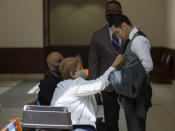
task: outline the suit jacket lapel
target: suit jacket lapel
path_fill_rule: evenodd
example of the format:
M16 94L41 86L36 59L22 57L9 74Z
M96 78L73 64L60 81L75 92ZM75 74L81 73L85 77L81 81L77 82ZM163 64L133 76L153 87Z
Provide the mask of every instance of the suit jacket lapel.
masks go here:
M115 48L113 47L110 35L109 30L109 28L107 24L104 28L105 31L104 32L105 37L103 38L107 38L105 43L109 45L106 45L109 47L110 51L109 51L112 55L117 54L115 52Z

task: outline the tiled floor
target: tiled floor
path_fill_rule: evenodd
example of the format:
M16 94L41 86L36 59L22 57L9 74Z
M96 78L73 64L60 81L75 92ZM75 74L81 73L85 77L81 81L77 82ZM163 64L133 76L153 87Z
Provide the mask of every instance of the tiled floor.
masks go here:
M0 81L0 102L1 106L0 117L0 128L1 128L6 125L9 121L10 119L18 117L20 118L22 114L22 110L23 106L32 100L36 97L36 94L27 94L28 90L29 90L39 81L37 80L28 80L20 81L16 80L6 81L2 80L4 81Z
M9 81L0 80L0 103L2 107L1 111L0 112L0 128L7 124L10 119L17 117L21 117L23 105L33 100L36 96L36 94L28 94L26 93L40 81L38 80L23 80L25 81L17 80L7 80ZM175 103L174 105L175 97L175 84L173 85L166 85L152 84L153 92L153 106L150 110L148 114L147 127L147 131L175 131ZM127 131L126 126L125 118L124 116L123 109L121 109L120 114L120 120L119 124L120 128L120 131Z
M175 103L174 105L175 97L175 85L163 85L153 84L153 106L149 112L147 124L148 124L148 131L175 131Z

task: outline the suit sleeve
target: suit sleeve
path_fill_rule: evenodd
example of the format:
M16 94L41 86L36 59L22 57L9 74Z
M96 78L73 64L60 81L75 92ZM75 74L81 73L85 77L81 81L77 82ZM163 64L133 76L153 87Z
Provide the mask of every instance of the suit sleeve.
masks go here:
M89 74L88 79L92 80L93 79L97 78L98 74L98 64L99 66L98 60L98 56L99 58L98 53L98 49L97 44L95 38L95 33L94 33L92 38L89 51L88 64Z

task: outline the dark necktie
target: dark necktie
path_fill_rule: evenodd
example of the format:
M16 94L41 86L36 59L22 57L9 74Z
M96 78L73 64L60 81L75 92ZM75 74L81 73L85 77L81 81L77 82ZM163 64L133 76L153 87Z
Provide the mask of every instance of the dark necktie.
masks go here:
M113 46L116 50L117 53L120 49L119 38L118 39L114 33L112 36L112 44Z

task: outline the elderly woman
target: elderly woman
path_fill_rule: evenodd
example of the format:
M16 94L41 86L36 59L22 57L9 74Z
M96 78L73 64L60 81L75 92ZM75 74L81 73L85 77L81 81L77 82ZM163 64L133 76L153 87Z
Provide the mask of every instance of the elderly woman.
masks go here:
M95 131L96 126L95 125L96 117L95 110L92 99L92 95L97 93L103 90L110 84L108 80L108 76L111 72L117 68L124 62L125 58L125 56L121 55L119 55L115 60L112 65L104 74L95 80L86 80L79 76L80 67L80 66L77 59L73 57L67 58L66 58L61 62L60 66L60 70L62 78L63 81L59 82L55 90L51 103L52 106L55 106L68 107L71 113L71 117L72 123L74 126L74 131Z

